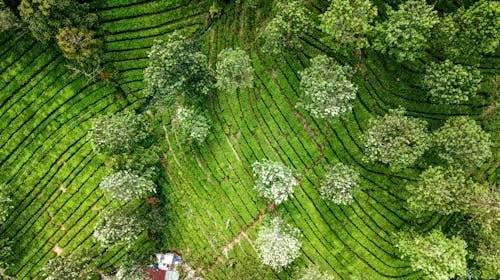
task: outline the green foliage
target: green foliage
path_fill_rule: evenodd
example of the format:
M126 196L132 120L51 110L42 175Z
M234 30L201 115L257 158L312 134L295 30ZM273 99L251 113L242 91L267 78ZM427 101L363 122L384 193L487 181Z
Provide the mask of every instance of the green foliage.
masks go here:
M285 1L279 0L276 5L277 14L266 26L262 31L261 34L264 44L263 45L263 50L272 54L279 54L285 51L292 50L300 48L300 42L299 38L302 34L307 32L312 29L312 20L310 17L309 12L303 1L297 0Z
M275 278L275 274L272 271L262 264L260 260L252 255L249 255L242 258L239 258L237 263L233 263L225 262L225 266L224 269L226 273L227 279L249 280L262 279L271 279Z
M430 167L422 173L417 183L408 186L407 189L410 194L408 200L408 206L411 211L417 215L419 215L426 211L435 211L444 215L466 210L471 200L477 189L476 184L471 180L467 179L462 170L450 168L446 169L442 167Z
M481 226L481 232L496 234L500 228L500 191L498 188L498 184L494 184L490 186L486 185L481 186L478 191L470 202L469 207L469 211L471 216L473 220Z
M261 227L258 233L258 237L255 242L258 254L261 259L262 263L269 266L274 270L278 272L291 263L296 258L300 255L300 249L302 244L298 239L300 231L288 224L282 218L276 216L271 218L269 222Z
M357 86L349 80L348 75L352 73L352 68L348 66L342 66L336 63L333 59L322 54L311 59L311 66L300 72L301 79L300 83L303 93L302 100L296 105L304 108L311 113L312 117L329 119L341 116L351 111L352 107L351 100L356 98Z
M200 145L204 142L209 133L210 129L210 124L209 120L205 118L202 114L195 110L190 108L185 108L180 105L177 109L175 117L173 121L173 127L180 136L183 141L190 142Z
M443 20L444 26L439 26L435 32L435 37L439 40L436 44L438 48L442 49L446 55L456 58L465 57L477 57L482 55L495 53L499 45L500 39L500 3L496 1L481 0L476 2L466 10L463 6L452 14L446 15Z
M451 279L457 276L463 276L466 274L467 262L466 264L467 243L458 237L448 238L439 230L435 229L424 235L416 234L400 234L398 242L396 246L401 253L401 258L408 258L414 271L420 270L424 272L427 279L446 280Z
M86 27L63 27L58 30L56 37L56 41L64 57L70 60L74 60L81 66L93 63L99 60L99 50L101 46L100 40L95 39L95 35L93 31L89 31Z
M488 159L491 155L490 145L491 147L490 135L483 130L474 120L466 116L461 116L457 117L452 117L447 120L443 126L433 133L434 142L438 149L440 157L445 160L451 165L464 169L478 167Z
M423 51L427 48L427 43L431 30L439 21L436 10L435 12L432 6L427 4L424 0L410 0L401 4L398 10L395 11L388 7L388 19L375 27L377 34L372 45L375 49L393 56L400 62L405 61L413 61L421 56Z
M0 268L5 268L7 267L12 263L14 254L11 246L11 242L8 238L4 237L0 237Z
M388 165L394 170L399 170L413 165L424 153L429 147L429 137L426 126L427 122L423 120L405 116L405 110L401 109L391 110L383 117L378 117L369 121L369 127L364 133L362 137L365 148L364 154L366 159L372 161L379 161Z
M108 155L132 151L137 145L144 141L148 137L150 129L144 116L130 111L124 111L112 115L102 116L94 119L91 127L88 132L88 138L93 145L94 151Z
M255 162L252 165L252 170L255 181L254 189L262 196L269 200L274 201L277 205L287 200L293 193L293 187L298 184L297 180L295 178L296 171L280 162L276 162L265 159L264 160Z
M123 203L142 198L147 194L151 192L156 192L156 186L154 182L148 179L141 176L135 172L131 170L122 170L107 176L102 180L99 186L103 191L104 193L114 200L118 200Z
M0 226L6 221L13 206L12 192L8 185L2 184L0 182Z
M32 34L38 41L46 42L54 38L60 28L67 27L83 27L92 28L97 21L97 15L89 12L89 4L82 4L73 0L22 0L19 6L21 19L26 23Z
M328 9L320 18L321 22L319 28L329 36L325 38L325 41L330 41L336 44L348 44L353 46L358 49L368 45L368 40L364 37L373 30L372 24L377 14L377 10L370 0L332 0Z
M1 0L0 3L0 32L4 32L13 29L17 29L21 27L21 24L19 20L12 11L7 7L6 6L3 0Z
M91 279L92 274L92 270L89 265L91 263L92 257L87 250L82 250L72 254L59 256L50 260L42 269L42 271L44 278L42 279L53 280L63 280L86 279Z
M481 73L476 69L472 67L463 66L459 64L454 64L449 60L443 61L445 62L437 63L432 62L426 66L426 73L422 81L424 89L427 90L431 100L444 103L455 104L468 101L472 97L475 95L480 86L481 78Z
M313 265L301 269L295 272L292 278L294 280L334 280L334 277L326 272L320 270L319 266L315 265Z
M109 163L115 172L122 170L134 170L139 173L144 177L149 178L155 178L155 166L158 162L158 156L159 148L153 145L153 146L147 148L140 146L134 147L133 151L122 153L112 155Z
M103 247L111 247L119 245L125 245L130 248L137 239L139 235L144 229L144 224L132 210L127 208L112 209L106 208L101 215L101 219L95 224L93 236L95 240Z
M324 177L321 181L320 186L320 193L324 199L327 199L337 204L346 205L350 203L354 200L353 193L358 189L359 185L359 173L356 169L351 166L345 165L341 163L334 166L327 166Z
M212 86L212 81L211 74L209 70L207 57L203 54L195 49L193 42L188 41L178 33L174 32L167 37L164 41L158 41L152 46L148 56L150 60L148 67L144 71L144 79L146 83L145 93L152 96L157 99L164 101L168 104L172 104L177 100L184 98L184 101L194 103L200 101L202 97L207 95Z
M236 92L240 89L250 88L253 87L253 70L249 56L241 49L230 49L224 49L219 53L218 60L216 64L216 79L217 81L215 86L221 90L224 90L228 92Z

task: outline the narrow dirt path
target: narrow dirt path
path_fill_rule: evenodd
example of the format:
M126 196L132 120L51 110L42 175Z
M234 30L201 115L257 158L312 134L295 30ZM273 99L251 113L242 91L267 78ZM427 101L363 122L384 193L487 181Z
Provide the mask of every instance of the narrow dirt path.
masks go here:
M251 228L258 222L267 214L274 210L275 209L275 205L274 203L270 203L268 202L265 210L257 215L248 226L241 231L235 238L224 246L223 246L220 254L215 258L214 263L209 269L211 271L215 265L221 261L225 255L227 258L227 252L233 248L235 244L239 244L240 241L243 237L250 241L251 241L247 235L247 231Z

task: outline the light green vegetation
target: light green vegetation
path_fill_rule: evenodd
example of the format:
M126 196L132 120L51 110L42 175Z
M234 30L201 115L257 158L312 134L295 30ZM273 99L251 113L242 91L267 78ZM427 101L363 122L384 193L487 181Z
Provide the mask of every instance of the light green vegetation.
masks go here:
M241 48L249 55L254 73L254 87L235 94L213 91L205 104L205 117L211 121L211 131L204 144L199 146L182 145L167 113L160 127L161 133L158 170L158 184L163 193L167 216L165 230L164 251L177 250L192 267L203 269L205 279L228 279L240 267L257 259L255 244L262 222L272 210L253 188L252 163L265 158L293 167L299 174L293 197L276 207L276 211L301 232L301 254L292 264L278 274L263 266L258 273L286 280L298 269L314 265L338 279L360 272L368 279L422 279L422 272L413 271L408 260L400 258L392 235L410 222L411 216L405 208L407 196L404 184L416 181L423 168L418 166L395 173L382 164L363 161L363 144L360 137L368 127L368 120L401 106L407 109L407 116L423 118L432 131L442 126L447 118L454 115L471 115L494 139L498 139L499 123L493 119L481 119L482 114L498 89L498 56L491 55L482 60L479 66L483 79L477 96L458 105L430 103L420 85L427 62L438 60L437 54L428 51L416 62L398 64L390 57L366 49L352 80L358 87L356 99L352 100L352 112L344 119L328 122L313 118L307 111L295 106L300 98L300 72L310 65L310 58L322 54L332 57L340 64L355 67L358 58L337 56L318 39L325 36L315 28L298 37L302 49L279 56L261 52L257 34L274 15L269 1L262 1L254 9L232 0L214 22L207 21L211 1L187 1L104 0L92 2L92 10L97 9L100 22L97 34L103 41L107 57L107 66L117 71L117 83L91 82L65 69L66 62L55 44L43 45L27 37L17 40L14 31L0 34L0 181L13 187L15 205L9 218L0 228L0 235L11 237L17 257L6 273L22 279L40 277L42 267L59 253L68 254L78 248L96 249L96 266L108 273L116 268L134 252L145 248L118 246L104 249L93 239L93 228L107 203L98 183L113 171L101 156L94 152L86 134L93 118L114 113L126 108L145 111L143 72L150 62L147 56L156 39L164 39L175 30L196 41L214 68L219 52L228 48ZM352 166L360 172L360 188L349 205L336 205L323 200L317 187L327 165L340 162ZM492 146L492 156L479 172L484 180L494 181L498 171L499 147L496 141ZM452 217L433 214L419 218L418 229L426 230L440 226L447 229L453 221ZM328 9L331 1L307 0L307 10L317 17ZM147 234L144 230L138 237L138 244L146 244ZM383 1L373 1L379 12L384 8ZM144 212L147 207L138 203L133 206ZM451 3L435 9L454 8ZM395 8L398 4L386 1Z

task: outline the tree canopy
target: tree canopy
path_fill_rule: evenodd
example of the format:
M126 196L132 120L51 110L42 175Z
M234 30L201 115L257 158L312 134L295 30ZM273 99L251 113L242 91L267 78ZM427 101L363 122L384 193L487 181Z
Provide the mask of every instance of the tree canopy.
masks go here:
M419 270L423 271L428 279L443 280L452 279L457 276L465 276L467 265L466 259L467 251L467 243L458 237L447 238L439 229L432 229L429 233L424 235L416 234L400 234L398 242L396 246L399 250L402 258L408 258L412 267L415 271Z
M112 155L113 154L131 151L134 147L144 141L148 137L150 130L144 116L127 110L113 115L100 116L94 119L88 133L88 138L93 146L95 152Z
M200 145L204 142L209 133L210 129L210 125L209 120L195 109L187 108L180 106L177 109L176 114L173 121L173 127L179 135L181 140L190 143L194 143Z
M97 222L95 226L93 235L95 240L103 247L111 247L119 245L125 245L129 247L138 239L139 235L144 229L144 224L137 216L137 215L127 208L122 208L118 209L105 209L101 215L101 218Z
M311 59L311 66L306 68L300 72L300 84L303 92L302 99L297 105L304 108L311 113L312 116L318 118L332 118L342 116L351 111L352 107L351 100L356 99L357 86L349 80L348 75L353 72L352 68L348 66L342 66L336 63L333 59L322 54Z
M292 278L294 280L332 280L336 279L333 276L326 272L320 270L319 266L315 265L311 265L311 266L306 267L299 270L295 272Z
M42 279L53 280L63 280L86 279L91 279L92 270L89 265L92 261L92 257L88 250L81 250L71 254L59 256L50 260L42 269L42 275L45 277Z
M300 249L302 245L301 241L298 238L299 234L299 230L291 226L278 216L274 216L267 223L262 226L258 233L258 237L255 242L258 254L263 264L270 266L274 270L278 272L280 271L300 255Z
M334 43L335 44L348 44L353 46L356 48L362 48L368 45L368 41L365 36L373 29L372 23L377 15L377 10L370 0L332 0L328 9L325 13L320 16L321 24L320 22L319 28L328 35L325 39Z
M81 66L94 63L99 60L98 59L101 42L95 38L95 33L89 30L85 27L63 27L58 30L56 37L55 35L57 44L62 52L63 56L68 59L76 61Z
M435 144L438 149L439 156L451 165L465 169L479 166L492 156L490 148L491 144L490 135L486 132L471 118L466 116L450 117L441 128L434 132L433 136Z
M46 42L53 39L60 29L66 27L81 27L92 28L97 21L97 15L89 12L89 5L85 3L80 3L74 0L22 0L19 6L20 15L22 20L26 23L33 36L39 41Z
M255 181L254 189L262 196L269 200L274 201L277 205L287 200L293 193L293 187L298 183L295 177L295 170L287 166L280 162L276 162L265 159L264 160L253 163L252 168L253 174Z
M426 72L422 82L424 89L427 90L428 94L433 101L450 104L454 104L468 101L471 97L475 95L480 86L481 78L481 73L476 69L472 67L463 66L459 64L455 64L449 60L438 63L431 62L426 68Z
M110 198L118 200L123 203L129 202L133 200L143 198L147 193L156 192L156 186L154 182L148 179L141 176L135 172L131 170L122 170L104 177L99 186Z
M421 56L423 50L427 49L427 41L430 35L431 30L439 21L437 13L432 6L427 4L425 0L410 0L400 4L398 10L388 9L387 13L388 19L376 26L376 36L373 42L373 46L375 49L393 56L400 62L405 61L413 61Z
M276 7L277 14L266 26L261 33L262 38L264 42L263 47L264 51L274 54L279 54L286 51L300 48L300 42L299 37L304 33L312 29L312 21L308 11L303 1L297 0L285 1L281 0L277 2Z
M430 167L422 173L417 183L409 185L407 188L410 194L408 198L408 206L410 210L418 215L426 211L435 211L444 215L466 210L477 189L475 183L468 179L466 177L462 170L450 168L446 169L442 167Z
M324 177L320 183L320 193L323 198L331 201L336 204L347 205L353 201L353 193L358 189L359 185L359 172L351 166L345 165L340 163L333 166L329 166L326 168Z
M21 27L21 23L20 22L11 9L6 6L3 0L0 0L0 32L4 32L13 29L17 29Z
M253 70L250 58L244 50L228 48L230 49L224 49L219 53L216 65L216 87L227 92L236 92L240 89L250 88L253 87Z
M187 40L176 31L166 37L165 41L159 40L152 46L148 56L150 61L148 66L144 71L144 79L146 83L145 93L159 100L163 100L168 104L173 104L174 102L184 98L184 102L195 103L201 100L203 96L206 96L211 88L213 83L207 57L196 49L193 42Z
M369 121L369 127L364 133L362 137L365 148L364 154L366 159L372 161L378 161L389 165L392 169L397 170L411 166L420 158L429 147L429 137L426 126L428 122L416 118L405 116L405 110L401 109L389 110L389 113L382 117L377 117Z

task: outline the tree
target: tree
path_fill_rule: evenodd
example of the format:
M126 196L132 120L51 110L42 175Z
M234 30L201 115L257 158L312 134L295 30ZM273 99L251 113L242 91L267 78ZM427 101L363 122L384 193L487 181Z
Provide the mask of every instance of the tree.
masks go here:
M491 147L490 135L484 131L474 120L466 116L450 117L441 128L434 132L433 136L435 144L439 151L439 157L445 160L451 165L464 169L478 167L491 156L490 145Z
M414 213L418 215L426 211L435 211L444 215L466 210L477 189L477 185L466 177L463 171L450 168L446 169L442 167L430 167L421 174L417 183L409 185L407 188L410 194L407 201L409 209Z
M469 204L469 212L472 218L472 220L481 225L481 232L491 233L495 234L500 227L500 192L497 184L489 185L485 184L480 187L471 200Z
M304 108L311 113L312 116L318 118L332 118L341 116L351 111L352 107L351 100L356 98L357 86L350 81L347 75L352 72L352 68L348 66L342 66L336 63L333 59L321 54L311 59L311 66L300 72L301 79L300 83L303 94L302 99L297 105Z
M6 6L3 0L1 0L0 3L0 32L4 32L13 29L17 29L21 27L21 23L12 11L12 10L7 7Z
M230 48L222 50L219 54L216 66L216 88L230 92L236 92L240 89L249 88L253 87L253 70L249 56L242 49L237 49L235 50Z
M286 1L279 0L276 6L277 14L266 26L261 33L262 38L264 42L263 46L263 50L272 54L279 54L285 51L300 48L300 43L299 36L304 33L312 29L312 21L310 17L309 12L303 1L296 0Z
M139 265L130 265L122 264L118 269L116 275L116 280L141 280L148 279L148 275L146 271L143 266Z
M130 111L124 111L112 115L102 116L94 119L88 133L88 138L93 145L94 151L109 155L131 151L136 146L145 140L148 136L151 128L147 125L146 118L142 115L136 114Z
M277 205L287 200L293 193L293 187L298 184L297 180L295 178L295 170L279 162L276 162L265 159L264 160L253 163L252 168L253 174L255 181L254 189L262 196L269 200L274 201Z
M93 63L98 60L98 55L101 43L100 41L94 38L94 32L89 30L85 27L64 27L59 29L56 38L57 44L62 52L63 56L70 60L74 60L81 66Z
M294 273L293 280L334 280L334 277L326 272L320 270L319 266L315 265L310 266L302 268Z
M107 176L102 180L99 186L105 193L113 199L116 199L124 203L130 202L130 201L144 197L144 195L150 192L156 192L156 186L154 182L146 178L142 177L135 172L131 170L122 170Z
M410 262L412 269L416 271L420 270L423 271L428 279L445 280L454 278L456 276L465 276L467 265L466 261L467 249L467 243L458 237L448 238L439 230L434 229L425 235L415 234L400 234L398 242L396 246L399 250L402 258L408 258Z
M376 26L376 36L373 43L375 49L393 56L400 62L405 61L413 61L421 56L422 51L427 47L427 41L430 34L431 30L439 21L437 13L432 6L427 4L424 0L410 0L401 4L396 12L390 8L387 13L389 19Z
M198 102L202 97L207 95L212 86L212 81L211 74L208 67L208 60L206 56L195 49L193 41L187 41L179 33L175 32L167 37L165 41L158 41L152 46L148 56L150 60L148 67L144 71L144 79L146 83L145 93L159 100L163 100L168 104L173 104L178 99L184 98L186 102Z
M368 45L368 41L365 37L373 28L372 23L377 15L377 10L375 6L373 6L370 0L332 0L328 9L325 13L320 16L321 23L320 23L319 27L323 32L327 34L326 41L331 41L335 44L348 44L353 46L358 49L362 48Z
M89 250L81 250L69 255L65 255L59 256L50 260L42 269L43 279L52 280L63 280L86 279L91 279L92 273L92 269L90 268L90 264L92 260L91 255Z
M424 89L428 91L428 94L433 101L451 104L455 104L468 101L469 99L475 95L480 86L481 78L481 73L476 69L472 67L463 66L459 64L454 64L449 60L445 60L444 62L438 63L431 62L426 68L426 72L422 82Z
M199 145L203 144L210 131L210 124L208 119L207 119L201 114L194 109L186 108L179 106L177 109L175 117L173 121L173 127L179 134L181 139L188 142L193 142Z
M46 42L53 39L58 32L59 29L65 27L81 27L92 28L97 21L97 15L89 12L89 5L80 3L76 1L72 0L22 0L19 6L20 15L22 20L26 23L32 34L38 41Z
M5 268L9 266L12 262L13 258L13 251L11 245L11 240L8 238L1 236L0 239L0 268Z
M11 210L13 207L13 202L11 190L8 185L2 184L0 182L0 226L7 220Z
M299 230L286 223L283 219L278 216L275 216L266 224L262 226L258 233L258 237L255 242L258 254L261 259L262 263L269 266L274 270L278 272L284 267L291 263L292 261L300 255L300 249L302 245L301 241L298 240Z
M362 137L365 148L365 159L372 161L379 161L388 165L394 170L399 170L411 166L422 156L429 146L429 138L426 127L426 121L406 116L404 109L399 108L395 110L391 110L383 117L378 117L369 121L369 127L364 133Z
M479 0L467 9L463 7L459 8L456 12L445 15L443 22L434 32L434 37L438 40L434 40L437 48L443 50L446 55L455 58L466 57L470 59L472 57L478 57L484 54L493 54L497 50L500 40L500 3L496 1Z
M103 213L101 219L95 224L93 236L95 240L103 247L111 247L119 245L125 245L130 248L138 238L140 233L144 230L144 226L142 222L132 210L127 208L121 209L106 209Z
M359 172L351 166L346 165L339 163L334 166L327 166L324 177L320 184L320 193L323 198L331 201L337 204L346 205L350 203L354 200L353 195L354 191L359 188Z

